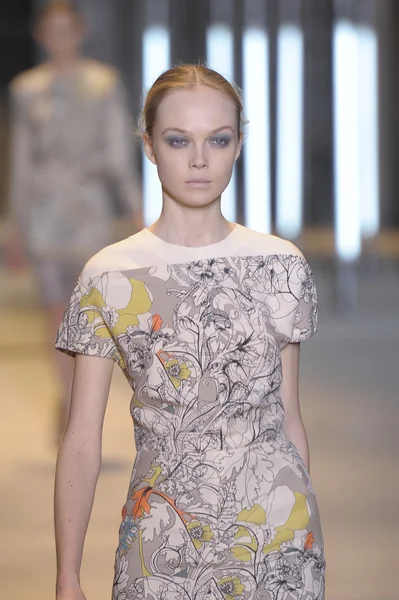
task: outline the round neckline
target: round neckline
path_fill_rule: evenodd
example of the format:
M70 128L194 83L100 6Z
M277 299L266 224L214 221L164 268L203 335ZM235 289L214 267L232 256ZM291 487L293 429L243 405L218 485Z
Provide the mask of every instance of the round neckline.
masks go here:
M142 231L146 233L152 240L160 245L181 251L189 252L192 251L206 251L210 249L218 248L224 244L228 243L234 238L238 231L241 226L236 222L234 227L230 233L222 239L217 242L210 244L199 246L188 246L177 244L171 243L164 240L155 234L146 226Z

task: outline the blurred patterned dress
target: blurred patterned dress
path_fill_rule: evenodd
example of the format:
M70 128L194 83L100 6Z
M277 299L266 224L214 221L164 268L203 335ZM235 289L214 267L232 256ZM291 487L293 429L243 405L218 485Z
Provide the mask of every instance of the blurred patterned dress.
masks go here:
M325 564L318 506L308 472L284 428L284 409L280 393L282 377L281 350L288 343L306 340L317 330L317 301L314 280L308 263L291 243L238 226L221 242L200 248L187 248L164 242L147 229L101 251L87 263L75 287L58 334L56 347L73 355L81 353L117 360L133 390L131 405L137 453L122 516L115 566L112 600L324 600Z
M140 209L140 187L134 163L131 127L124 90L118 74L114 69L95 61L83 59L75 72L61 75L46 63L20 74L11 82L12 136L10 204L11 220L21 233L39 279L43 299L47 302L65 300L65 288L68 296L78 275L88 258L113 241L114 203L113 197L117 196L127 216Z

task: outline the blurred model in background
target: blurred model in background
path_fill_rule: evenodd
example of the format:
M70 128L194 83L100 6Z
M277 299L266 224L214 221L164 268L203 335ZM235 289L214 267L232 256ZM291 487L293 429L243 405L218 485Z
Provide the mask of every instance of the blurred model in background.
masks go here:
M134 166L133 145L125 91L116 69L82 56L81 50L85 35L85 25L83 17L73 4L63 1L51 1L42 8L35 21L34 39L47 55L47 60L38 66L17 76L11 83L12 129L12 158L11 163L9 261L14 267L27 260L33 268L41 301L46 309L52 342L74 283L86 260L100 249L115 240L115 198L119 198L119 205L132 222L132 233L141 228L141 197L139 177ZM57 429L57 439L62 432L68 415L73 360L56 352L56 363L62 389Z

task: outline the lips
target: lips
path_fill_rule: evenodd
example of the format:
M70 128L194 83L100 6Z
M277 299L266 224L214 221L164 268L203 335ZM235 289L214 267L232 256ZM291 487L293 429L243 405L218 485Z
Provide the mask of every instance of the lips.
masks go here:
M206 179L196 178L194 179L193 179L186 181L186 183L191 184L207 184L211 183L211 181Z

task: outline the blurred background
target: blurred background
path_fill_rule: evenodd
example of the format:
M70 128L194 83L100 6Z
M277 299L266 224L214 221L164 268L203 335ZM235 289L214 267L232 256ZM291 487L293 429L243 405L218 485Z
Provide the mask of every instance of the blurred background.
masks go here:
M317 280L320 308L319 334L301 349L301 404L311 449L311 471L323 522L327 568L327 600L397 600L399 475L397 463L399 447L398 356L399 324L399 111L399 2L393 0L80 0L78 20L48 24L50 17L35 18L43 1L3 0L0 5L0 362L2 418L0 422L1 467L0 560L1 594L9 600L53 598L55 569L52 499L56 444L70 364L57 364L50 350L56 321L77 271L103 240L121 239L158 218L161 198L153 167L142 156L132 134L144 92L164 69L178 62L204 61L243 88L248 126L244 150L223 200L225 216L253 228L293 240L307 257ZM118 526L135 451L129 413L130 389L120 373L115 373L105 424L102 471L86 545L81 579L89 600L110 598ZM71 243L69 225L75 233L79 222L83 232L92 231L91 242L72 255L69 250L79 248L78 238ZM67 46L80 66L79 83L69 68ZM55 53L50 69L43 47ZM47 289L55 296L49 301L42 293ZM27 177L33 163L37 176ZM46 207L44 223L40 216L40 207ZM103 218L93 219L93 207ZM38 242L52 238L52 245Z

